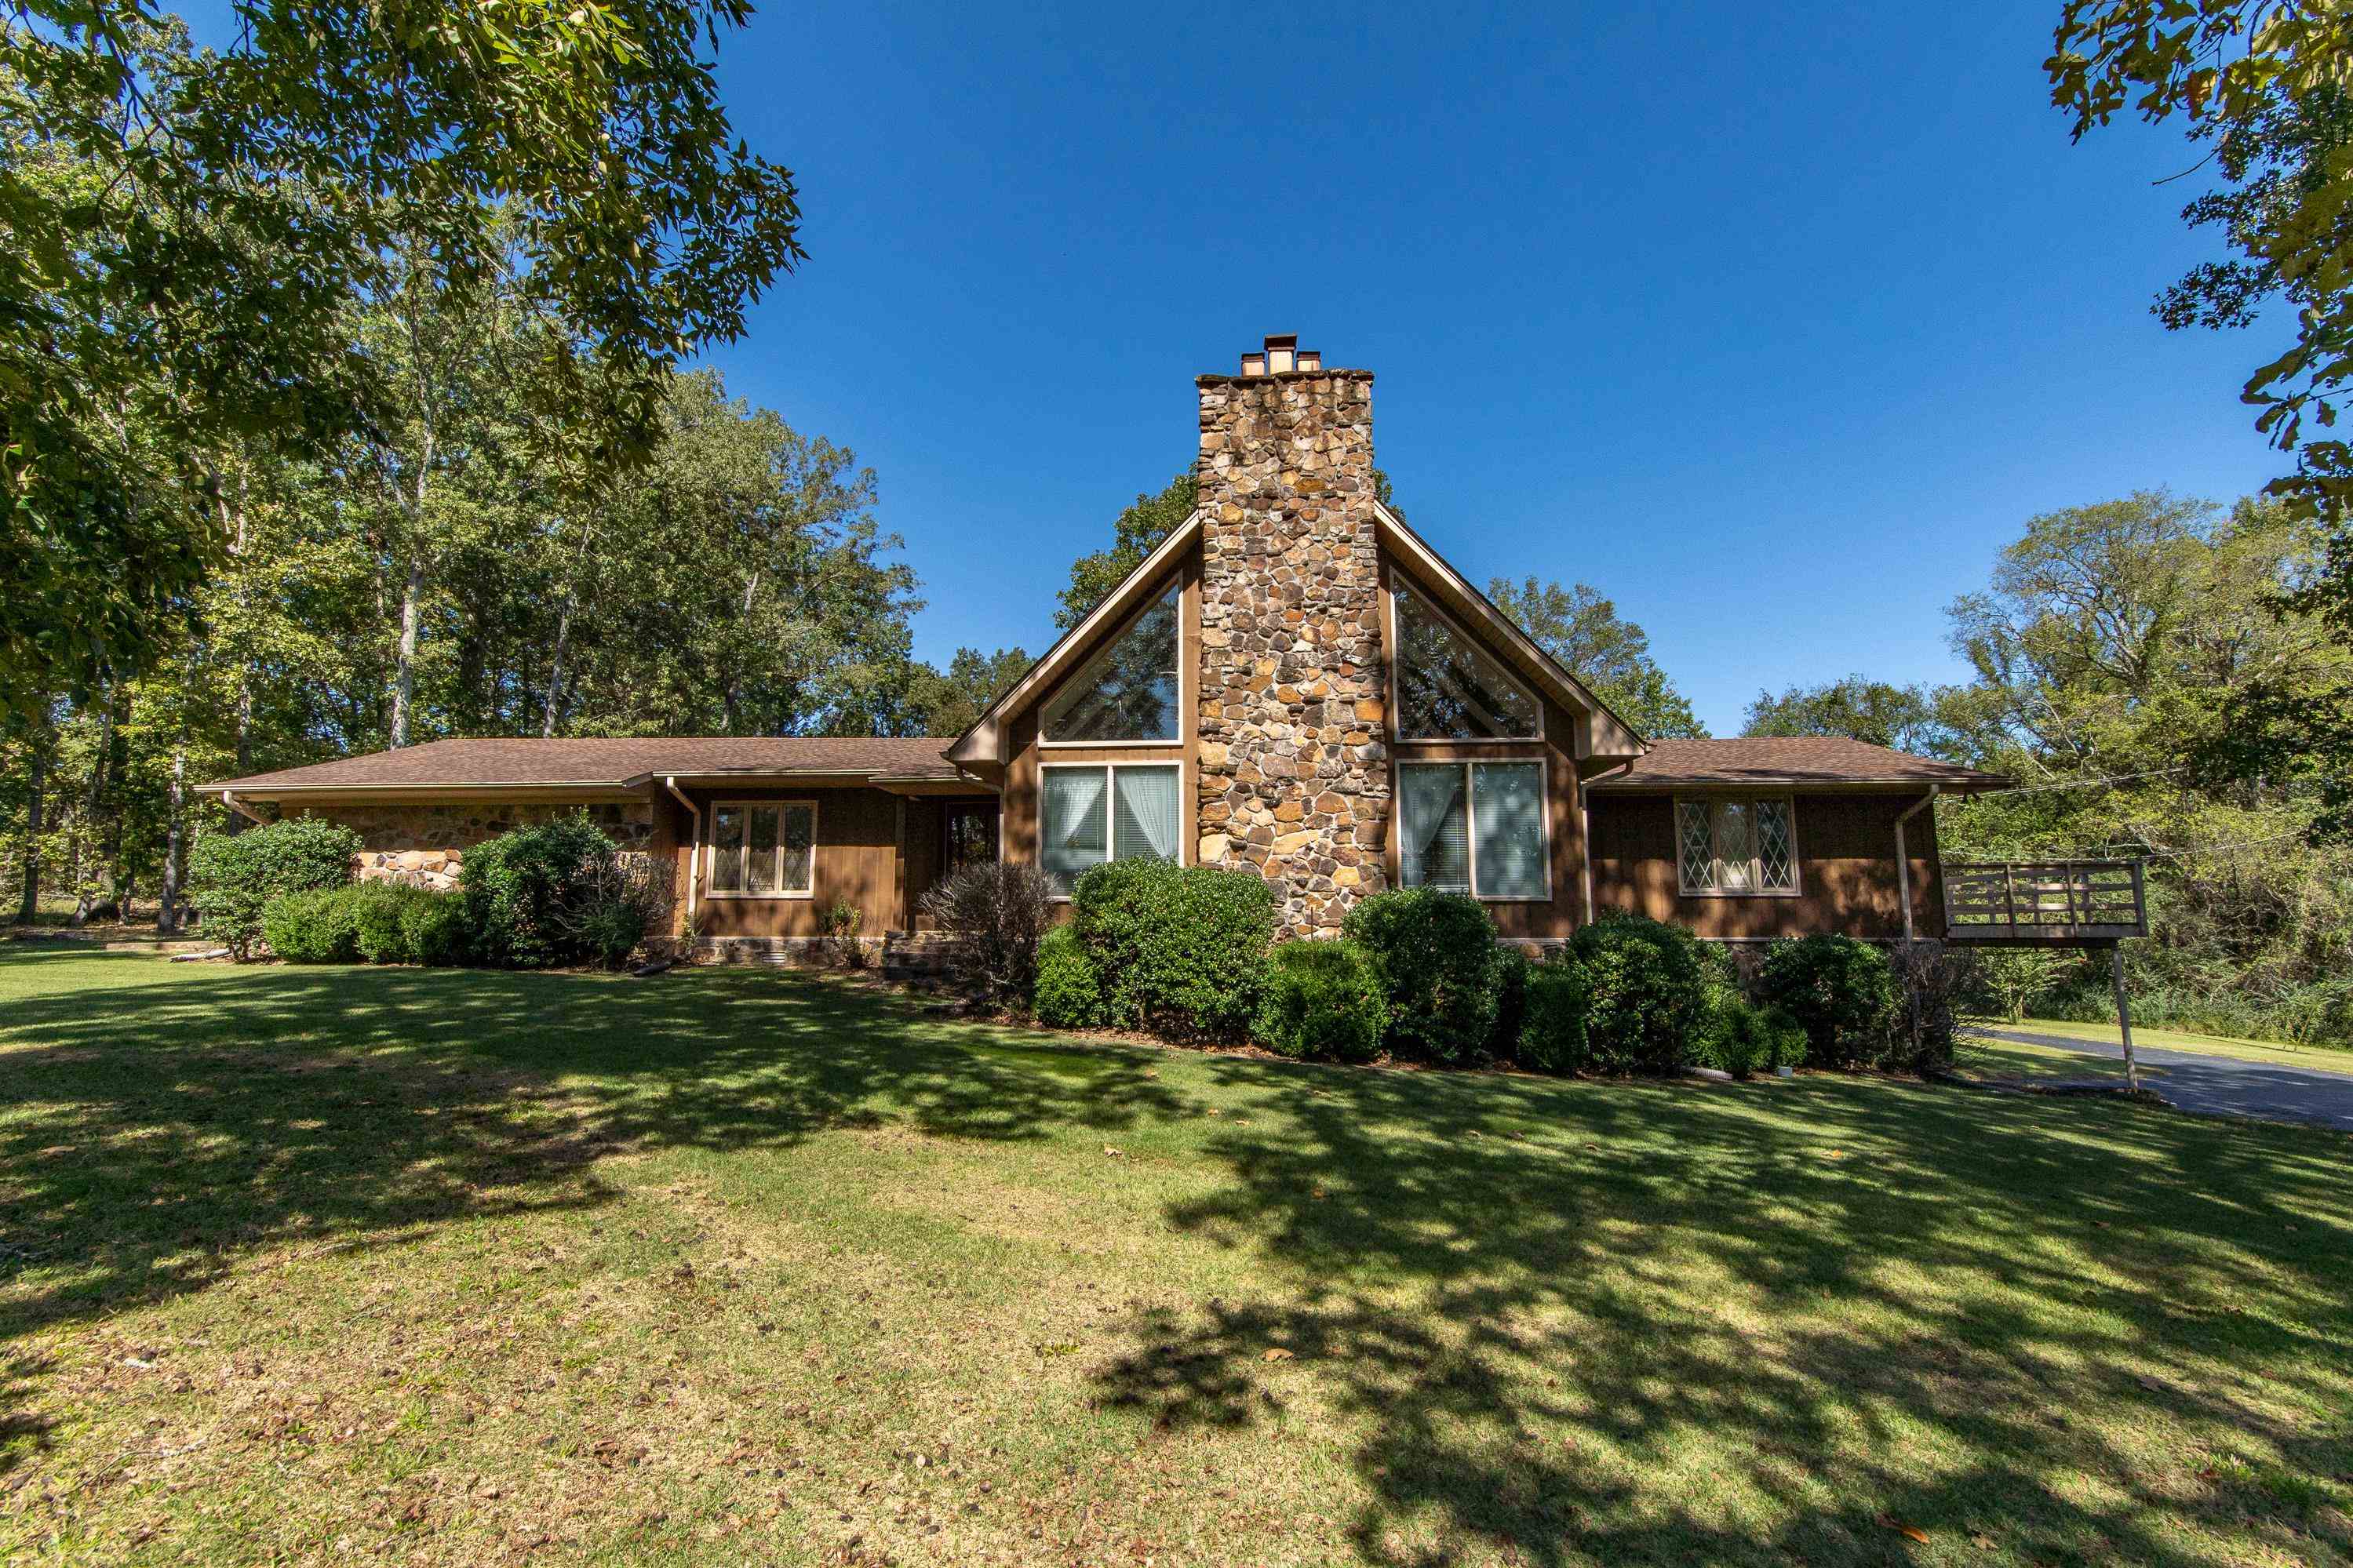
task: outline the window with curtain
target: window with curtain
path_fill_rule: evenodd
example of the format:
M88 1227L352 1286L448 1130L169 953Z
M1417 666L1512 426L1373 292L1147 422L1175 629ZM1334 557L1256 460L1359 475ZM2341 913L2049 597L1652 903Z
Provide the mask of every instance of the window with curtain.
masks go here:
M801 897L813 892L815 806L808 802L788 803L721 803L713 805L709 891L715 896Z
M1466 892L1488 900L1541 900L1549 896L1549 869L1542 763L1532 760L1401 764L1398 769L1401 879L1403 884Z
M1066 895L1084 869L1109 860L1145 858L1176 860L1181 847L1179 768L1172 764L1049 765L1040 771L1040 868Z
M1397 633L1398 737L1402 740L1535 739L1540 735L1539 706L1535 695L1417 595L1400 587L1394 595Z
M1179 721L1179 586L1172 584L1166 594L1138 616L1102 654L1079 672L1045 707L1042 722L1042 736L1049 742L1103 743L1177 741Z
M1681 797L1675 802L1680 887L1684 894L1782 894L1799 891L1790 799L1784 795L1744 796Z

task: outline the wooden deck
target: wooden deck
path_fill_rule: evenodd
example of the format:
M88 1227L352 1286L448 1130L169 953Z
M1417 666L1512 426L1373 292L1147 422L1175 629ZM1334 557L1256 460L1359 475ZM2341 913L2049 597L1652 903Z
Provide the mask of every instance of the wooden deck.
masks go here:
M2137 860L2063 860L2031 862L1954 862L1942 867L1947 942L1990 945L2097 946L2148 934L2142 863Z

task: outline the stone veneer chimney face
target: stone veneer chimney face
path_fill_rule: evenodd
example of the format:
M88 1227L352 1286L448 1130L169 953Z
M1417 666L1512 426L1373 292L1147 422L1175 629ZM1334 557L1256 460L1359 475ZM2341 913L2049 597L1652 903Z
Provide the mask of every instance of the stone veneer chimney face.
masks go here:
M1250 866L1274 886L1281 924L1290 935L1334 930L1354 900L1385 887L1385 834L1390 808L1368 371L1323 370L1199 379L1198 505L1204 516L1197 798L1201 863Z

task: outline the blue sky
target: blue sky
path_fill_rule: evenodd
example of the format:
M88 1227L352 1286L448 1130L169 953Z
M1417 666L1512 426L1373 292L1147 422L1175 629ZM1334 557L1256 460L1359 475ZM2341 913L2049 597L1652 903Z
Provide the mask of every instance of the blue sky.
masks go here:
M879 474L883 526L901 534L925 586L917 652L942 660L958 645L1044 647L1069 560L1104 542L1118 508L1192 461L1195 373L1227 370L1267 331L1296 331L1331 363L1375 370L1376 448L1414 526L1476 581L1498 573L1593 583L1651 633L1655 653L1717 733L1733 733L1756 690L1862 671L1898 680L1954 679L1942 614L2031 514L2154 485L2229 500L2281 471L2235 395L2245 371L2277 351L2269 335L2168 334L2147 310L2154 291L2210 249L2178 221L2195 182L2153 184L2195 161L2176 132L2126 127L2072 145L2040 73L2059 0L1970 5L1437 7L771 5L722 46L721 79L740 133L799 175L810 260L755 309L747 338L711 354L734 390L851 448Z

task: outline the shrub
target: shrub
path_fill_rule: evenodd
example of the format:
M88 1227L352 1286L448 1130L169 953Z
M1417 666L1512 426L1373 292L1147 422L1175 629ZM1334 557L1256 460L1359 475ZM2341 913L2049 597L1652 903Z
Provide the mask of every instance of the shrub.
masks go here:
M1478 1058L1491 1046L1500 1003L1501 971L1506 963L1486 910L1465 895L1424 889L1398 889L1361 900L1350 909L1344 927L1346 936L1363 946L1381 978L1389 1012L1386 1040L1392 1051L1442 1062L1461 1062Z
M197 839L187 863L190 903L198 910L205 935L228 948L240 962L249 957L262 931L263 910L273 899L290 893L339 887L350 883L362 840L349 826L301 816L253 827L237 834L207 834Z
M1092 867L1076 881L1072 924L1102 982L1103 1021L1114 1026L1141 1027L1178 1037L1232 1039L1245 1035L1255 1013L1275 925L1274 895L1265 880L1253 872L1213 867L1184 867L1158 859L1130 859Z
M1498 1059L1516 1059L1519 1037L1525 1023L1532 963L1527 954L1516 946L1500 946L1500 960L1497 969L1497 1012L1487 1055Z
M1820 1066L1849 1067L1878 1063L1889 1055L1898 1010L1897 987L1888 957L1872 944L1843 935L1821 933L1775 944L1767 952L1759 977L1763 999L1782 1010L1802 1028L1808 1040L1808 1059Z
M359 897L355 889L341 887L285 893L269 902L262 914L262 934L272 953L289 963L354 963L359 958L357 919Z
M642 942L648 926L645 911L638 903L626 898L601 898L588 906L577 920L576 935L585 955L609 969L623 965Z
M591 955L607 956L620 932L600 908L617 900L624 873L614 844L584 816L569 816L512 830L467 851L459 878L480 960L495 965L525 968L575 963Z
M474 950L473 933L464 897L460 893L417 889L417 896L406 901L400 911L401 935L412 962L430 966L449 966L470 963Z
M1930 941L1894 943L1885 953L1896 994L1896 1010L1890 1026L1890 1044L1882 1064L1921 1073L1949 1068L1953 1060L1962 1005L1983 987L1978 965L1983 954Z
M1639 916L1615 914L1579 930L1570 947L1591 993L1587 1029L1589 1062L1602 1070L1662 1073L1673 1070L1686 1061L1707 1018L1712 988L1718 984L1700 941L1683 929Z
M1025 1004L1034 994L1039 941L1050 921L1053 883L1035 867L995 862L966 867L925 892L921 908L950 936L952 973L973 1003L992 1008Z
M373 879L353 885L357 947L360 957L372 963L402 963L417 962L417 953L405 925L406 912L415 902L436 896L426 889L409 885Z
M1040 1023L1056 1028L1082 1028L1094 1026L1101 1018L1101 989L1094 965L1072 926L1066 924L1053 927L1039 940L1032 1009Z
M868 955L860 937L863 923L863 910L845 900L836 900L822 910L819 917L822 948L828 961L847 969L863 969Z
M1721 999L1694 1054L1694 1064L1719 1068L1743 1079L1785 1066L1795 1067L1804 1059L1806 1040L1803 1031L1784 1012L1758 1006L1736 994Z
M1354 942L1303 940L1280 944L1270 958L1254 1029L1257 1039L1270 1049L1286 1057L1363 1063L1378 1054L1387 1020L1387 1004L1378 970L1363 949Z
M1583 1068L1588 1057L1588 1030L1592 998L1590 987L1580 964L1574 957L1563 952L1526 969L1525 1014L1513 1042L1513 1058L1522 1066L1539 1072L1569 1073Z

